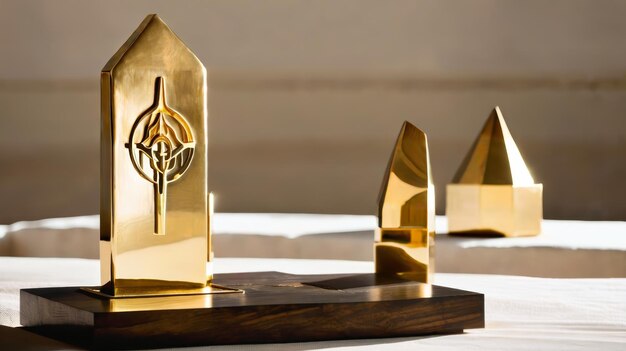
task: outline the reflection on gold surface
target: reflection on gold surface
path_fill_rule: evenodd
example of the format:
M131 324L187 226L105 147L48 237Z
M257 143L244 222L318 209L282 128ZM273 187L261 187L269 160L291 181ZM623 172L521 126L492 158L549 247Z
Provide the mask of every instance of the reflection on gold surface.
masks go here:
M368 287L367 292L371 299L378 300L385 300L387 296L391 295L388 291L393 291L392 299L404 299L427 298L432 297L433 293L431 284L421 283L416 283L418 284L387 286L380 286ZM411 280L418 280L418 278L411 278Z
M202 295L176 296L159 297L141 298L112 299L102 302L106 305L109 312L124 312L147 311L151 311L177 309L191 309L210 308L213 304L213 295Z
M211 276L207 271L209 219L207 193L207 80L205 68L198 59L157 15L149 15L127 41L103 68L101 76L102 125L101 130L101 240L102 292L114 296L194 293L207 287L207 281Z
M376 272L383 274L399 274L423 282L431 282L434 271L434 188L431 174L427 140L425 133L406 121L402 127L386 171L379 197L379 228L376 234L376 242L374 247Z
M162 282L146 280L136 280L138 281L125 282L127 287L123 289L125 294L111 295L101 287L96 288L88 287L81 288L82 291L101 297L112 300L119 299L119 301L132 300L136 302L123 303L119 302L116 306L131 306L138 307L148 305L154 305L154 297L165 297L170 298L174 295L198 295L215 294L238 293L245 293L240 289L232 288L214 284L209 284L203 287L191 286L183 282L171 282L167 288L162 288ZM185 299L194 303L198 301L206 301L205 299L197 298L195 299ZM139 297L144 297L147 299L136 299Z
M457 234L482 235L495 232L503 236L525 236L538 235L541 231L542 209L542 184L535 183L509 131L499 108L497 106L492 112L479 135L456 174L452 184L448 184L446 210L449 232Z
M109 296L102 292L97 288L81 288L81 290L106 298L101 300L101 304L109 312L155 311L158 310L181 309L192 309L209 308L213 306L213 299L212 295L236 292L244 292L241 290L229 288L218 285L214 285L190 291L185 294L181 294L175 289L171 291L165 290L138 290L136 294L129 293L128 295L121 296Z
M409 277L414 280L427 283L434 272L434 231L428 232L426 229L382 228L377 229L377 243L375 244L376 272L380 273L389 274L395 273L405 277Z

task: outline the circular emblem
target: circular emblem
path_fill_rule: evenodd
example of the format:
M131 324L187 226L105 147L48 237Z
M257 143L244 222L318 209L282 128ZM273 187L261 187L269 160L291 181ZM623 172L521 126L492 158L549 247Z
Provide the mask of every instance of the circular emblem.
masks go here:
M156 83L155 104L138 118L131 130L128 146L132 163L137 172L145 179L157 185L160 194L163 194L167 184L175 181L181 177L189 167L192 161L195 143L191 127L182 115L167 105L165 97L164 78L158 77Z

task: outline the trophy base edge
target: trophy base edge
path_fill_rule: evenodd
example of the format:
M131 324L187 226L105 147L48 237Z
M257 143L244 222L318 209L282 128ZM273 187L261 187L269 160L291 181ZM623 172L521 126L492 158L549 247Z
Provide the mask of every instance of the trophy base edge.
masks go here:
M157 290L149 291L144 293L130 292L126 292L122 291L119 295L113 295L103 292L101 287L81 287L79 290L93 296L101 298L112 299L134 298L149 297L182 296L183 295L207 295L216 294L245 293L243 289L232 288L212 283L205 287L194 289L185 289Z
M485 328L484 294L446 287L430 285L396 277L384 277L374 273L356 273L301 275L273 272L216 274L216 279L225 285L245 289L245 294L226 294L173 297L125 299L103 299L86 293L79 287L57 287L20 289L20 323L25 330L82 348L93 349L134 349L249 344L285 343L452 334L462 333L465 329ZM335 327L328 329L329 322Z

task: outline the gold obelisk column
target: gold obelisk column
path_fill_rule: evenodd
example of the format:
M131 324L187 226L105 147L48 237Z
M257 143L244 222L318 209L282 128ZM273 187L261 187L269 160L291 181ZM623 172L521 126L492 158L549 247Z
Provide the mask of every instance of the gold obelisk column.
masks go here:
M379 227L376 233L375 252L375 271L380 274L396 274L422 282L431 283L434 271L434 256L435 192L431 174L428 146L426 134L408 122L404 122L394 148L383 180L379 197L379 210L378 215Z
M102 293L117 297L197 293L204 291L211 276L207 269L208 245L207 162L207 75L205 67L192 52L157 15L149 15L104 67L101 76L102 123L101 128L101 235Z
M450 233L470 235L498 235L510 237L538 235L541 231L542 213L542 184L536 184L524 161L518 148L513 139L500 110L497 106L485 123L482 130L458 170L451 184L447 186L446 214L448 219L448 228Z

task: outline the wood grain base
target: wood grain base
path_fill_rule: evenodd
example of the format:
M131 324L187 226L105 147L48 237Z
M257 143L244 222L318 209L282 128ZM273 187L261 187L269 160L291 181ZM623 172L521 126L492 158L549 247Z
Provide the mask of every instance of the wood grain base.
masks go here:
M484 296L481 294L372 274L310 275L294 275L275 272L217 274L215 283L245 290L245 294L197 295L120 299L110 300L97 298L80 291L78 287L27 289L21 291L21 324L28 329L57 339L91 348L149 348L202 345L296 342L344 339L392 337L461 332L465 329L484 327Z

